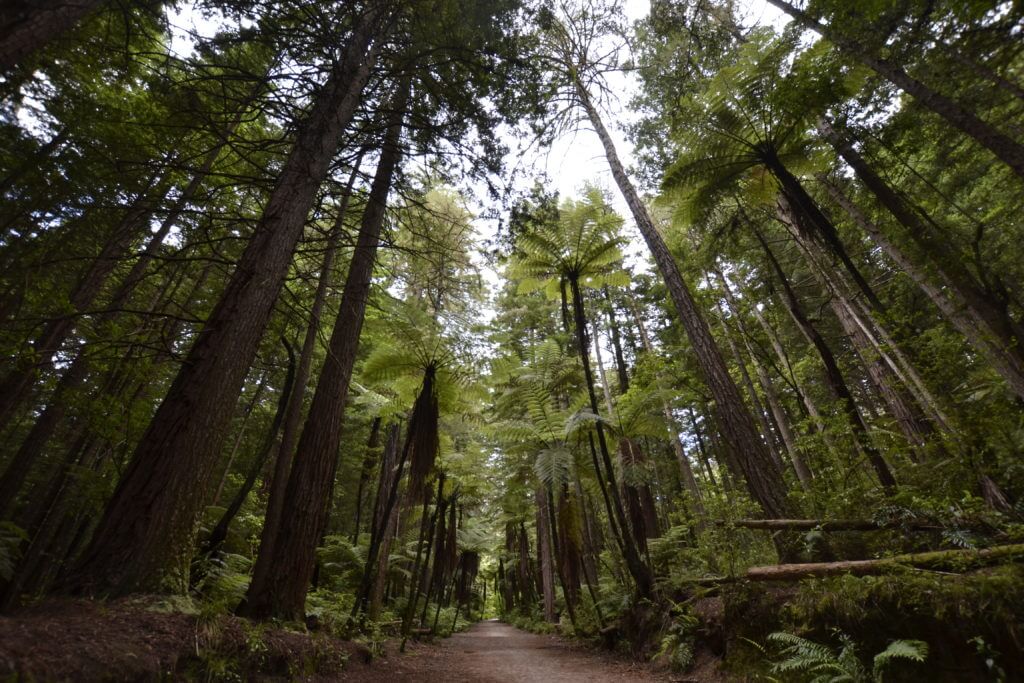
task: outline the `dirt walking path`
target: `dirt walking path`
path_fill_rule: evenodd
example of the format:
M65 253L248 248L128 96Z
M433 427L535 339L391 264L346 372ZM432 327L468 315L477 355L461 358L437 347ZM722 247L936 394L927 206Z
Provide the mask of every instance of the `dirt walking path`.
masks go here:
M418 647L404 655L397 655L341 677L347 681L385 681L427 683L605 683L629 681L671 681L669 675L655 673L643 665L626 662L611 655L585 648L558 637L535 635L496 621L484 621L435 645Z

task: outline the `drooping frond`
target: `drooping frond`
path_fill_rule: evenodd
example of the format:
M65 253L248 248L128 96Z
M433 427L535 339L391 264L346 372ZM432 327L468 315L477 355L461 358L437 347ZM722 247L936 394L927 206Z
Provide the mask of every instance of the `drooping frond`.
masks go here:
M435 390L435 368L429 368L424 374L422 387L414 405L409 424L409 433L411 453L409 454L410 466L409 489L417 498L422 491L422 486L433 466L439 449L439 413L438 400Z
M534 463L534 471L541 482L556 488L569 481L569 475L572 463L572 455L569 449L562 447L540 449Z
M886 649L874 656L873 661L873 668L876 680L881 681L881 673L885 666L894 661L900 659L916 662L923 662L927 659L929 651L928 644L920 640L895 640L888 645Z

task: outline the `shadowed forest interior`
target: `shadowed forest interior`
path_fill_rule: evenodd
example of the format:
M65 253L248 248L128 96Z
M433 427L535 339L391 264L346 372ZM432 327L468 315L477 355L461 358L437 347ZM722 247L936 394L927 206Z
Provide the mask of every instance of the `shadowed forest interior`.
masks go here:
M356 653L399 661L408 641L429 643L488 618L610 649L657 675L709 680L1024 681L1024 5L982 0L631 0L0 0L0 674L26 680L175 678L212 680L339 675ZM96 648L117 619L134 624L123 651L85 658L58 635L37 650L40 634L94 619ZM586 138L600 153L570 168L574 192L542 170L538 159ZM136 658L130 643L173 625L154 654Z

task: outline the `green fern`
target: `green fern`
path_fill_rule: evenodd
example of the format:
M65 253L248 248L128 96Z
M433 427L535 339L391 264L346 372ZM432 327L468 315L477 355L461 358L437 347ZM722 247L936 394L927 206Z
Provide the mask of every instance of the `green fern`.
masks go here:
M815 165L814 141L804 133L812 126L810 117L815 110L790 96L790 91L802 89L777 87L781 78L787 78L789 58L793 45L769 32L755 31L738 55L736 63L719 71L703 91L684 99L681 106L692 113L689 117L696 123L678 143L683 153L665 173L664 188L674 200L675 220L685 224L693 224L705 218L726 199L741 193L754 202L773 202L779 186L767 167L769 162L779 163L797 176Z
M539 480L545 484L557 489L563 484L568 482L572 461L572 453L567 448L561 447L542 449L538 454L534 464L534 470Z
M773 663L771 667L772 673L785 674L785 680L807 680L813 683L881 683L883 669L890 663L898 659L921 663L928 657L928 645L921 640L897 640L890 643L886 649L872 657L873 668L869 672L860 659L855 642L847 634L839 633L840 645L838 649L786 632L774 632L767 637L769 642L781 647L779 653L782 659Z
M895 640L885 650L875 656L873 660L873 674L876 681L882 681L882 669L888 664L898 659L920 663L925 661L928 655L928 645L924 641L916 640Z

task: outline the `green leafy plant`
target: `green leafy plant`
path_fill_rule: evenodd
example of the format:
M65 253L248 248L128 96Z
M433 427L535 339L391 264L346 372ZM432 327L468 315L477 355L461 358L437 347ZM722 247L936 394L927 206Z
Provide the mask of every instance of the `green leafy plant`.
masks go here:
M858 654L855 642L845 633L838 633L840 644L838 649L786 632L774 632L768 636L768 641L781 647L779 655L783 658L772 663L771 673L784 674L784 680L807 680L813 683L881 683L884 669L893 662L900 659L915 662L924 662L928 654L928 644L919 640L895 640L872 658L872 666L869 671Z
M695 645L694 640L695 630L699 623L699 619L688 611L677 609L678 614L662 639L654 659L665 658L673 672L682 672L687 670L694 664L695 654Z
M987 672L992 676L992 680L996 683L1002 683L1007 680L1005 670L998 663L1000 652L997 650L981 636L976 636L967 641L974 645L978 656L982 658Z

